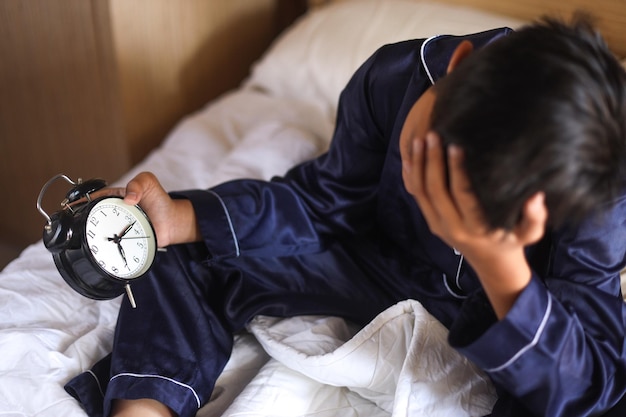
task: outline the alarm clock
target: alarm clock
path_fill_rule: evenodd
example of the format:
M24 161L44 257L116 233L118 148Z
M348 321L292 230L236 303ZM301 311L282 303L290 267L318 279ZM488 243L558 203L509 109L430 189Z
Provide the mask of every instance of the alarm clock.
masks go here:
M51 254L59 273L70 287L85 297L98 300L112 299L126 292L132 307L136 306L130 283L145 275L153 263L157 250L157 241L154 229L146 213L137 205L128 205L120 196L104 196L92 199L91 194L105 187L106 183L103 179L80 180L75 182L65 175L59 174L49 180L42 188L37 200L37 209L46 219L43 234L43 243ZM49 216L42 207L43 196L51 184L60 179L66 180L72 186L61 203L61 209Z

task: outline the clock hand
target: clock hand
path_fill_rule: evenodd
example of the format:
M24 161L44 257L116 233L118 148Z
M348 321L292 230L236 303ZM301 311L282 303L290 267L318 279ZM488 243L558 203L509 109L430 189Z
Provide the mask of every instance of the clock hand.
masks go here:
M121 256L124 261L126 268L128 269L127 259L126 261L126 259L124 250L121 244L118 240L117 247L119 252Z
M136 222L135 220L134 222L130 224L122 231L118 237L120 239L124 237L132 228Z
M125 227L125 229L119 234L121 235L114 234L113 238L112 236L107 238L108 241L112 241L117 244L119 244L119 243L124 236L130 231L136 222L136 221Z

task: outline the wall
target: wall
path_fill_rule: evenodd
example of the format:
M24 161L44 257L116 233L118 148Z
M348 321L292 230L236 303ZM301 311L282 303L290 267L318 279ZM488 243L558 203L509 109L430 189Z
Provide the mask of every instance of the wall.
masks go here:
M52 176L62 172L74 178L100 177L113 181L156 146L183 115L198 108L215 96L237 85L246 74L249 66L267 46L277 31L276 22L286 18L277 14L277 0L191 0L181 1L159 0L71 0L57 1L35 0L0 1L0 172L0 190L4 200L0 206L0 243L23 246L39 240L45 220L35 209L36 198L42 185ZM43 205L49 211L55 211L68 185L61 184L50 191Z
M596 24L605 39L615 54L621 57L626 57L626 44L624 40L624 29L626 25L626 0L597 0L593 1L585 0L505 0L496 1L492 0L444 0L448 3L465 5L528 20L532 20L543 14L554 16L559 16L567 18L577 11L586 11L596 18Z
M224 0L220 1L190 0L183 2L167 0L111 0L111 17L116 58L119 63L119 76L124 117L123 126L127 137L131 139L129 153L132 163L136 162L158 143L176 121L189 112L199 108L210 99L238 84L246 75L251 61L262 53L273 36L275 12L273 0Z
M0 1L0 115L0 191L4 200L0 208L0 236L3 240L22 245L40 238L44 219L35 209L35 201L40 188L47 179L60 171L72 176L101 176L112 179L130 165L122 134L118 92L113 62L108 9L105 1L69 0L62 2L30 1Z
M430 1L464 6L508 16L523 20L532 20L544 15L568 18L576 11L582 11L590 13L595 19L595 24L615 54L620 57L626 57L626 44L624 35L626 26L626 0L596 0L592 1L586 0L425 0ZM307 0L310 7L317 7L327 4L343 1L355 1L353 0Z

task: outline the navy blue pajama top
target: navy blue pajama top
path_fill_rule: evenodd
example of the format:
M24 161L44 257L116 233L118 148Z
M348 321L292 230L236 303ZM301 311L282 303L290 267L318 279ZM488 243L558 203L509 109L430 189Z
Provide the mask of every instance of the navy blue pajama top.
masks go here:
M378 245L381 257L393 258L397 267L387 271L386 277L419 281L419 290L406 296L418 300L450 330L449 343L490 375L498 389L499 399L493 415L515 415L516 404L522 404L537 415L554 416L592 415L612 407L626 392L626 360L625 341L626 305L621 298L619 273L624 264L626 249L626 195L606 210L601 219L590 219L574 230L549 230L542 242L527 249L527 257L533 269L533 278L506 317L498 322L473 271L456 252L431 233L413 198L404 190L398 139L405 117L417 98L444 73L451 53L461 39L469 39L478 47L508 33L506 28L463 37L443 36L383 46L359 68L340 96L335 133L327 154L294 167L284 176L271 181L235 180L206 191L192 190L181 193L193 202L205 242L214 261L237 256L286 256L321 251L332 239L349 239L356 253L361 245Z

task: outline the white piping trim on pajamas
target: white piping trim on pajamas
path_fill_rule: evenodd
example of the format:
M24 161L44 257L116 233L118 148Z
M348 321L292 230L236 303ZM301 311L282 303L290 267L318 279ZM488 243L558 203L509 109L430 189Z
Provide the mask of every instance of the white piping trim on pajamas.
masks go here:
M215 196L218 200L222 206L227 218L228 222L233 238L235 246L236 252L236 253L237 258L240 254L240 249L238 244L238 240L233 226L232 221L226 206L224 202L218 194L211 190L205 190Z
M447 279L447 277L445 273L442 273L442 277L444 285L447 291L454 297L458 299L467 299L468 297L469 296L460 295L456 293L452 290L448 284Z
M431 41L436 38L443 36L444 35L437 35L429 37L425 40L421 46L420 50L420 54L421 60L427 74L427 75L431 82L431 84L435 84L434 79L426 63L425 57L424 54L426 45Z
M552 304L552 298L548 296L548 304L545 312L541 322L533 340L527 345L521 349L510 359L504 364L494 368L485 369L486 372L498 372L509 366L518 359L526 352L535 346L536 346L546 326L548 318L551 312Z
M100 393L102 395L103 399L105 395L98 378L97 377L93 371L89 370L85 371L92 376L95 380Z
M123 376L133 377L138 378L157 378L165 380L185 388L189 389L193 394L195 398L197 403L198 409L201 407L201 403L199 397L195 391L191 386L175 380L171 378L158 375L139 374L131 373L121 373L114 376L109 380L112 381L118 377Z
M457 287L461 290L462 290L461 286L460 285L460 274L463 261L464 257L463 255L459 253L460 254L460 258L459 263L457 269L455 281ZM455 248L455 253L458 252Z
M455 283L459 291L463 291L460 285L460 274L464 257L461 253L454 248L455 255L460 256L459 261L456 272ZM460 299L467 299L468 296L461 295L452 290L449 285L447 281L447 276L444 272L442 275L444 285L447 291L454 297Z

